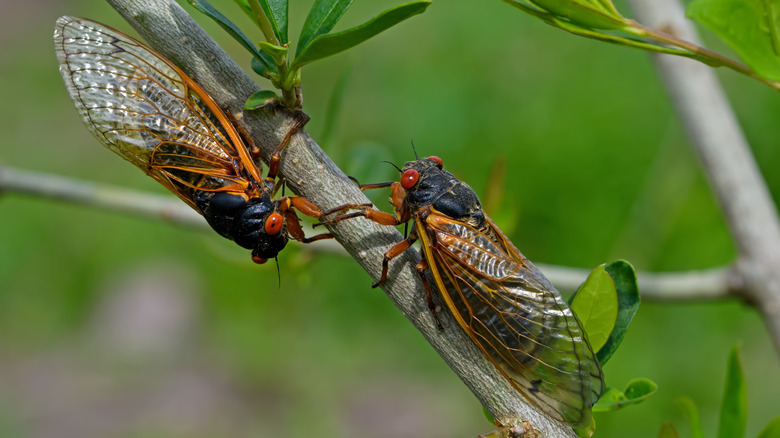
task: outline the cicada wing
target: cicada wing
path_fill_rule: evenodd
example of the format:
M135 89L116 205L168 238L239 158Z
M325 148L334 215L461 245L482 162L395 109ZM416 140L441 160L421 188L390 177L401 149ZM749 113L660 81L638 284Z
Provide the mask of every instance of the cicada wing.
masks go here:
M246 177L236 170L235 161L240 161L250 176L259 179L259 171L250 159L236 131L222 111L203 90L174 65L136 40L120 32L89 20L71 17L59 17L54 34L56 52L64 81L82 119L91 133L108 148L140 168L193 206L187 187L215 191L222 190L239 191L247 188Z
M529 401L556 419L575 426L585 425L590 420L591 408L604 390L603 374L580 323L560 294L528 260L524 258L495 225L488 219L489 228L483 233L465 224L434 213L427 217L425 224L431 243L429 265L438 272L442 284L437 285L450 309L470 336L498 368Z

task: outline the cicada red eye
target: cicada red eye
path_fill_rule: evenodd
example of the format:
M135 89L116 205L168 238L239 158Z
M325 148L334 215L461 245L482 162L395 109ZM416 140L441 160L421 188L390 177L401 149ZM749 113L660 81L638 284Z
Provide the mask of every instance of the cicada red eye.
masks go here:
M284 222L282 215L278 212L274 212L266 219L264 227L265 232L270 235L274 235L278 234L282 230Z
M405 171L401 177L400 183L403 188L407 190L412 188L417 182L419 178L419 172L414 169L410 169Z
M436 156L429 156L428 158L438 163L439 165L439 166L443 167L443 161L440 157Z
M268 259L257 256L252 255L252 261L257 264L263 264L267 262L267 260Z

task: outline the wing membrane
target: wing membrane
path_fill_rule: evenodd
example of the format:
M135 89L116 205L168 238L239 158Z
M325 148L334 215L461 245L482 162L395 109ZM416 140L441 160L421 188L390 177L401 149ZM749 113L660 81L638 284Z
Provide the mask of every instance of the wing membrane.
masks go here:
M581 425L589 420L591 407L603 392L603 374L579 322L563 298L535 267L517 250L492 221L488 220L488 230L481 232L465 224L432 212L421 226L426 229L430 244L426 257L442 284L437 285L446 303L460 324L497 367L528 400L553 417L573 425Z
M90 132L108 148L140 168L194 207L188 188L211 191L242 191L247 189L247 177L260 181L259 172L234 128L221 110L205 92L174 65L139 42L117 31L88 20L62 16L57 22L54 37L61 73L78 111Z

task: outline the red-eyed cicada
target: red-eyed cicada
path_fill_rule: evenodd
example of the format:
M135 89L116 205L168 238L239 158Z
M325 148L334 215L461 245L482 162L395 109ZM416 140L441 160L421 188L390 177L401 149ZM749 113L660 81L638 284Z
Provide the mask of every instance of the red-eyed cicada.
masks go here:
M305 243L333 236L326 233L306 239L295 210L312 217L321 217L322 211L307 199L295 196L274 198L283 183L277 180L281 156L292 135L308 118L300 112L296 124L277 147L270 161L267 175L263 179L260 151L227 113L223 111L203 89L171 62L140 42L120 32L90 20L65 16L57 20L54 34L55 48L62 76L72 99L88 130L105 146L142 170L203 215L212 228L221 235L252 251L252 259L259 264L276 257L291 237Z
M391 186L391 200L396 215L367 208L339 216L321 223L335 222L361 216L384 225L395 225L414 222L409 236L386 252L381 276L373 288L386 280L390 261L405 251L416 241L420 241L423 260L417 267L424 283L430 308L435 312L429 274L439 295L460 326L513 386L530 402L555 419L576 427L588 425L592 407L604 390L603 373L579 321L561 295L529 260L524 257L482 209L478 197L470 187L443 169L442 160L436 156L405 163L399 182L362 185L362 190ZM356 206L344 205L342 211Z

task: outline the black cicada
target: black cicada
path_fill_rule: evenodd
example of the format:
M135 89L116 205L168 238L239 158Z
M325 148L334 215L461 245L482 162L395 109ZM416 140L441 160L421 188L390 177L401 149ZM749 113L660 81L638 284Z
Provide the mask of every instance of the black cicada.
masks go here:
M434 309L428 273L446 306L462 328L497 368L527 400L554 418L576 427L588 425L592 407L604 390L603 373L579 321L560 294L531 262L523 256L498 227L482 210L479 199L470 187L443 169L443 161L436 156L405 163L399 182L362 185L362 190L391 186L391 199L396 215L372 209L364 209L339 216L324 222L328 223L361 216L387 226L413 222L409 236L386 252L381 276L374 288L387 279L389 261L404 252L416 241L420 241L423 260L417 268L426 287L429 306ZM341 211L354 207L345 205Z
M306 239L295 210L315 218L322 214L319 208L305 198L292 196L273 199L283 183L276 180L282 152L293 134L308 119L302 114L273 153L265 179L261 175L260 151L227 113L223 111L203 89L172 63L140 42L120 32L90 20L63 16L57 20L54 36L56 52L65 84L82 119L91 133L104 145L151 176L201 214L219 234L252 251L252 259L259 264L276 257L291 237L305 243L333 236L326 233Z

